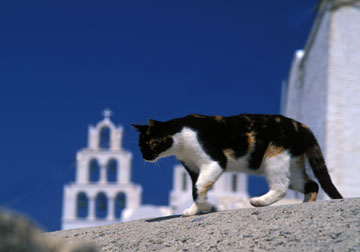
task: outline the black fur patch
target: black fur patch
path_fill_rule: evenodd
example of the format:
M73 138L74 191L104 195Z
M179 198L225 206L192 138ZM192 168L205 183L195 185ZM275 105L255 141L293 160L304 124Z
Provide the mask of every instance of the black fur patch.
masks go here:
M313 193L315 192L316 193L318 192L319 188L318 184L315 182L311 180L307 182L306 183L304 189L304 194Z
M320 184L324 190L331 198L336 199L341 199L343 198L334 185L331 179L326 166L324 158L320 149L319 145L316 143L315 145L306 152L309 162L316 177L317 177Z
M193 200L196 201L198 197L198 194L197 189L195 185L199 175L198 173L194 172L190 169L189 168L184 162L181 162L183 166L184 166L186 170L189 174L191 178L192 182L192 192Z

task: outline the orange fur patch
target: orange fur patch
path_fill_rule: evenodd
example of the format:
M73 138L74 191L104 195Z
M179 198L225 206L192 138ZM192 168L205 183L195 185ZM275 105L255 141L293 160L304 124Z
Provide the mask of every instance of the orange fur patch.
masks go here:
M211 188L214 183L215 182L207 182L205 185L200 188L199 189L199 194L202 198L206 199L207 197L207 193L210 188Z
M235 159L235 155L234 150L230 149L224 149L223 152L227 159L233 160Z
M301 123L300 126L304 128L309 130L309 129L305 124Z
M317 198L318 193L316 192L313 192L306 194L304 198L304 202L315 202Z
M255 146L256 140L255 133L256 132L252 131L248 133L247 132L248 140L248 150L249 148L248 152L252 152Z
M295 129L295 131L298 131L298 123L295 121L292 122L292 123Z
M266 151L264 156L265 158L269 158L274 157L284 152L286 150L282 147L271 145L270 144Z
M224 117L222 116L215 116L215 120L219 122L223 122L224 121Z
M205 116L197 114L190 114L193 116L199 118L207 118Z

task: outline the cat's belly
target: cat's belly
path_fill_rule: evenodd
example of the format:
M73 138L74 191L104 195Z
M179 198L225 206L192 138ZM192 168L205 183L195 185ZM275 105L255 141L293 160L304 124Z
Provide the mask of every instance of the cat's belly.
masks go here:
M238 158L234 158L236 157L226 155L227 157L226 171L234 171L246 173L251 174L261 174L263 173L262 169L263 170L261 166L260 169L250 169L248 165L249 164L248 160L250 155L248 154L246 155Z

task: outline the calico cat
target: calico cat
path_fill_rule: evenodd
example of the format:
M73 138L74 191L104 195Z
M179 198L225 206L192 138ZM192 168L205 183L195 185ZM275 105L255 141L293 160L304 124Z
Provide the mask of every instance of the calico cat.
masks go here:
M193 187L192 194L194 202L191 207L184 211L183 215L192 215L212 211L212 206L207 200L207 192L224 171L238 171L253 174L264 175L269 185L269 191L261 197L250 198L250 203L255 207L267 206L279 200L285 196L289 188L304 194L304 202L316 201L319 188L317 183L306 174L305 167L305 157L309 160L310 165L322 188L332 199L341 199L342 197L331 181L322 153L316 139L310 129L302 123L280 115L243 114L227 117L193 114L164 122L149 120L148 125L131 125L140 132L139 141L139 146L145 161L154 162L159 158L174 155L184 166L191 178Z

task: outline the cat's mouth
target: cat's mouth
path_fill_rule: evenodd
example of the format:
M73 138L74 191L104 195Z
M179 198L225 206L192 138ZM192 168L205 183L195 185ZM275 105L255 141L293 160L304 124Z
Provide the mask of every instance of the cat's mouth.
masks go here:
M153 163L156 162L157 158L157 157L150 155L152 156L143 156L143 158L145 161Z
M149 160L145 159L146 162L155 163L156 161L156 159Z
M144 159L146 162L155 163L157 160L157 158L148 159L144 158Z

